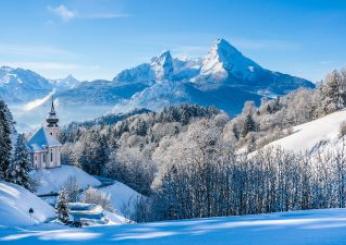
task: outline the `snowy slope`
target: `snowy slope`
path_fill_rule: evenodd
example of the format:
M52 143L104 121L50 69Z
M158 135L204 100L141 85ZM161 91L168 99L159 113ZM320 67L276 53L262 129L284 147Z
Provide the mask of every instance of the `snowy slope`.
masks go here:
M94 177L88 174L82 170L76 167L72 166L62 165L61 167L57 168L50 169L34 170L30 172L30 176L35 180L39 182L39 186L37 190L37 194L48 194L52 192L54 193L58 192L70 177L75 177L79 185L82 189L86 189L89 186L98 186L102 183Z
M133 213L136 207L137 202L142 196L142 195L126 185L119 182L115 182L114 184L103 188L98 189L110 196L112 205L114 209L118 212L127 217Z
M340 126L342 122L346 121L346 110L341 111L335 112L326 116L313 121L296 126L293 129L293 133L288 136L278 140L271 143L267 146L281 147L284 149L295 152L303 152L312 150L323 141L324 144L329 143L333 146L339 142L339 134Z
M37 224L45 221L48 219L55 217L55 209L32 193L20 186L13 184L1 181L0 184L0 226L19 226ZM31 207L34 211L31 217L28 211Z
M22 230L13 228L9 229L0 228L0 242L7 242L10 244L64 244L81 242L84 244L164 244L181 245L186 244L190 245L211 244L254 245L337 245L346 244L346 209L330 209L328 210L314 210L235 217L214 218L140 224L109 226L89 227L81 229L75 229L44 224L30 229Z

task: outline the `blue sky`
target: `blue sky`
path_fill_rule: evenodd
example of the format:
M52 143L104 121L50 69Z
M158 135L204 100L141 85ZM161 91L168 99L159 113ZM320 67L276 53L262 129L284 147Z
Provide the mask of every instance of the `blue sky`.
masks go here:
M59 78L71 74L80 79L113 78L117 72L149 60L154 56L167 49L171 50L174 56L185 57L197 57L206 55L214 39L222 37L228 40L242 52L266 68L301 76L313 80L319 80L330 70L346 66L346 1L308 0L237 0L83 0L27 0L23 1L0 0L0 65L18 66L34 70L49 78Z

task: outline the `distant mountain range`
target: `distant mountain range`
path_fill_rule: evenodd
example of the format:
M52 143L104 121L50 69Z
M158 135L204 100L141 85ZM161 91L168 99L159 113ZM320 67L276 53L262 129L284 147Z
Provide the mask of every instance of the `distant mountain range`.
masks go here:
M88 82L81 82L71 76L64 79L54 80L47 79L32 71L19 68L0 67L0 96L10 103L25 103L45 96L54 90L56 99L63 105L73 108L77 105L84 106L88 105L95 106L99 105L112 107L113 112L128 112L137 108L144 108L152 110L160 110L163 106L184 103L193 103L203 105L213 105L232 114L239 113L245 101L252 100L258 103L263 96L279 96L301 87L312 88L316 85L305 79L278 72L274 72L264 68L244 55L224 39L217 39L206 56L199 59L183 59L174 58L168 50L157 57L152 58L150 62L122 71L112 81L100 80Z
M19 68L13 68L6 66L2 66L0 69L0 97L4 99L8 103L19 103L26 102L37 99L41 98L52 92L52 90L63 91L77 87L81 83L71 75L63 79L49 80L38 74L30 70Z

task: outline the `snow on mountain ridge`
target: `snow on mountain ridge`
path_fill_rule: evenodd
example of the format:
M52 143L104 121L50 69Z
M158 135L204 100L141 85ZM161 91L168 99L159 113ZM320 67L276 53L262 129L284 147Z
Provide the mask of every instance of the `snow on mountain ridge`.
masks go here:
M306 80L288 75L275 72L265 69L244 55L224 39L217 39L212 46L206 57L200 60L195 61L187 59L181 60L173 57L169 51L164 52L159 56L153 58L147 66L147 72L151 74L150 79L153 79L151 85L143 90L135 94L129 99L124 100L115 106L114 111L119 112L124 112L140 108L146 108L152 110L159 110L164 106L182 103L197 103L203 105L213 105L232 113L237 112L246 100L254 99L257 103L265 90L267 94L276 96L284 94L301 86L306 87L315 87L312 83ZM139 66L130 70L134 74L140 74L136 71ZM158 86L158 84L164 83L169 83L169 86ZM233 90L235 94L230 96ZM232 97L232 102L228 100ZM131 83L130 79L127 83Z
M55 88L60 89L71 89L77 87L81 82L74 77L71 74L66 77L61 79L57 79L51 80L50 81L53 85Z
M160 82L171 79L174 71L173 64L173 60L170 51L164 51L164 52L160 54L160 56L152 58L151 62L151 66L154 72L156 77L156 81Z
M261 68L258 64L246 57L239 51L227 41L223 39L217 39L214 43L210 50L208 54L203 60L203 64L201 68L201 72L200 76L194 79L195 82L200 83L205 85L209 83L223 83L228 80L235 79L237 83L239 79L240 80L250 80L254 77L256 72L262 72L263 68Z
M13 68L5 66L0 67L0 95L5 101L9 103L18 102L24 102L39 98L44 96L48 94L53 88L52 84L46 79L33 71L20 68Z

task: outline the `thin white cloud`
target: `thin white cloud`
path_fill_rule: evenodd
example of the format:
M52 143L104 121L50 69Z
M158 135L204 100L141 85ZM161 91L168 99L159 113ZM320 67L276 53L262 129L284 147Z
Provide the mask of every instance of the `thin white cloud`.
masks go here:
M9 61L0 61L0 64L3 65L13 67L19 67L36 71L41 70L41 71L50 70L72 70L77 69L81 67L80 65L71 63L49 62L40 61L36 62L18 61L13 61L15 62Z
M59 48L50 46L38 45L17 44L5 43L0 43L0 55L21 56L39 57L43 56L73 56L73 53L70 52L66 50Z
M69 9L64 5L60 5L56 7L48 7L49 12L50 11L61 18L62 20L66 22L76 17L77 16L77 12L73 11Z
M122 18L126 18L130 16L129 14L117 13L79 13L78 11L70 9L64 5L60 5L56 7L52 7L48 6L48 10L56 15L60 18L65 22L78 18L79 19L111 19Z

